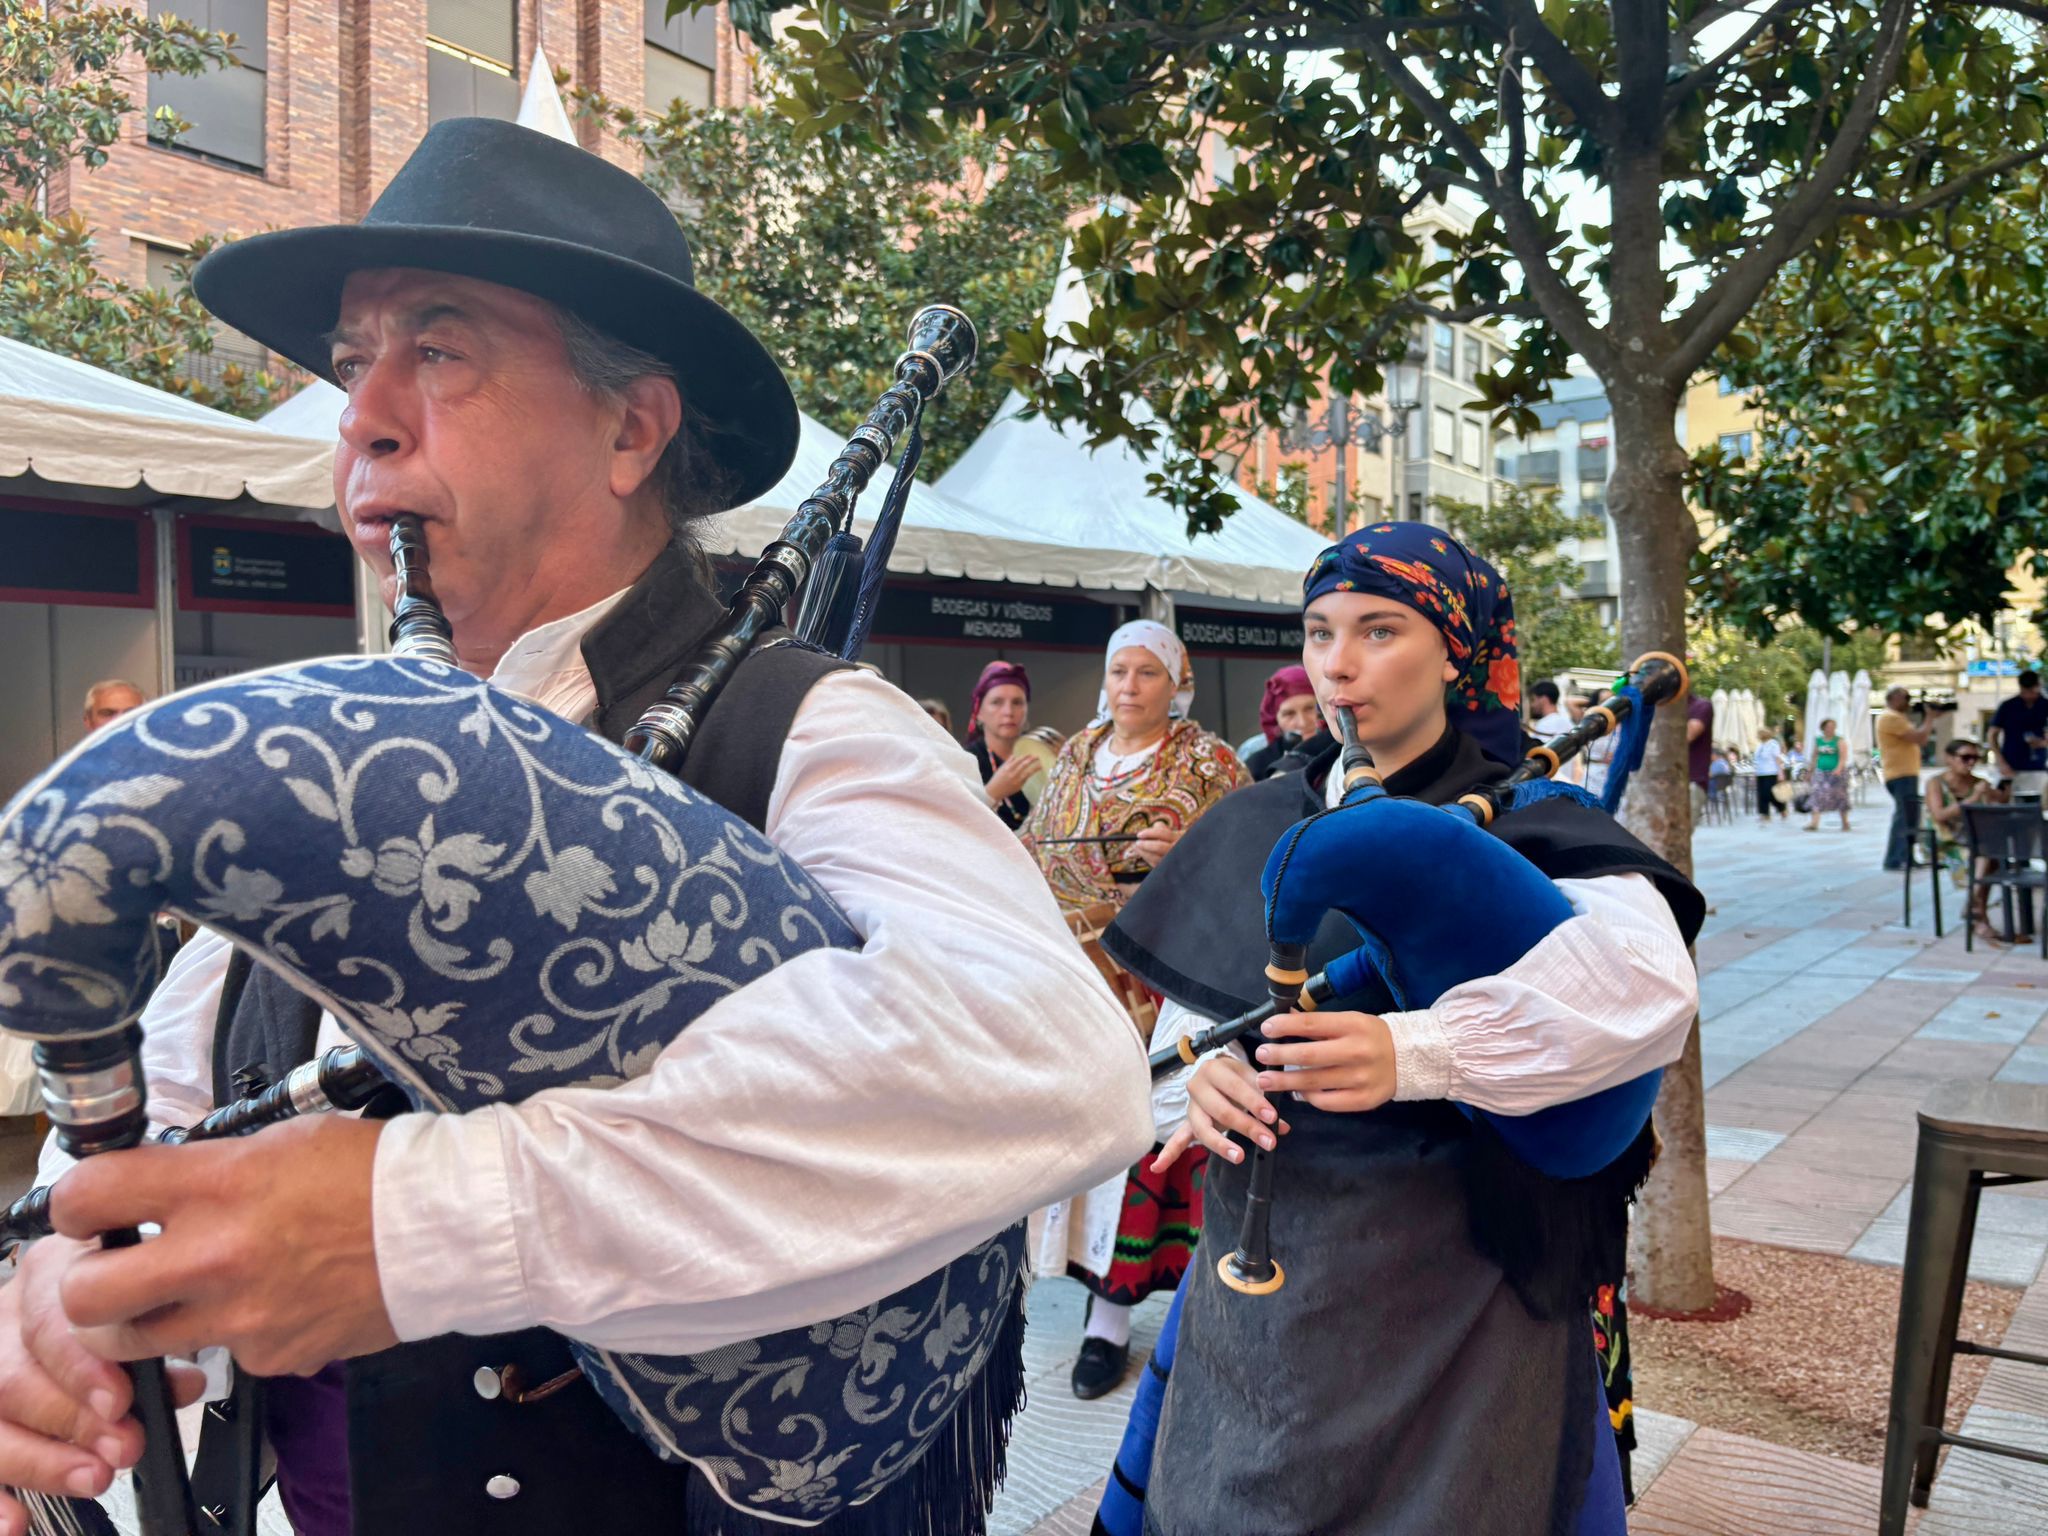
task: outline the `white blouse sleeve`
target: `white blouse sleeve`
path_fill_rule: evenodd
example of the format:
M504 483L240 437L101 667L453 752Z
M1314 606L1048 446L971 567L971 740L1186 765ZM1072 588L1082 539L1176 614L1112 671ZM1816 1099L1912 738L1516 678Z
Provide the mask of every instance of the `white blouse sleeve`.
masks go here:
M1448 1099L1495 1112L1519 1114L1574 1100L1676 1061L1698 1006L1697 973L1669 908L1651 880L1637 873L1555 882L1576 912L1507 970L1449 988L1431 1008L1387 1015L1396 1050L1396 1099Z
M615 1087L546 1090L521 1103L456 1115L405 1115L388 1122L376 1154L372 1209L379 1274L392 1323L402 1339L547 1326L602 1347L690 1354L852 1311L924 1276L1035 1208L1100 1183L1144 1154L1152 1139L1148 1086L1131 1023L1071 936L1035 863L984 803L972 759L900 691L855 671L821 680L799 709L784 747L767 816L768 834L842 905L865 945L803 954L707 1010L663 1051L647 1075Z

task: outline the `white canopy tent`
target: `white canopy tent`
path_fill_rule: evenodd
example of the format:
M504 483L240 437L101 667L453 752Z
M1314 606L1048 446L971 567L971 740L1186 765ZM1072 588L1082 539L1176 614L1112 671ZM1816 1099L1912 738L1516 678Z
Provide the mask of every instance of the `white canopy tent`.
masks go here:
M1874 726L1870 707L1872 684L1867 671L1859 669L1851 681L1848 707L1840 726L1845 733L1851 761L1860 764L1866 762L1872 752Z
M1013 391L984 432L938 482L939 489L1014 528L1021 528L1092 565L1114 554L1148 554L1158 561L1149 583L1165 591L1291 606L1299 601L1301 575L1329 539L1240 488L1238 509L1217 533L1189 537L1183 517L1146 483L1153 465L1130 444L1115 443L1090 451L1080 431L1024 414L1024 401ZM1070 260L1064 260L1044 319L1048 333L1056 337L1087 321L1092 301Z
M49 485L128 491L142 488L159 496L234 501L246 495L276 512L333 525L330 442L250 422L13 340L0 338L0 477L32 477Z
M1805 702L1801 745L1804 752L1811 757L1820 721L1830 714L1829 680L1825 673L1817 668L1810 675Z

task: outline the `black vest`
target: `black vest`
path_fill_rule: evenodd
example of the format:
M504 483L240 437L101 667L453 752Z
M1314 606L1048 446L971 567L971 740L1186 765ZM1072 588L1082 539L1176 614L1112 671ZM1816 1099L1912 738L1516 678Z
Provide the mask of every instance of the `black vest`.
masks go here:
M441 1536L557 1536L572 1530L693 1536L766 1536L778 1527L728 1511L689 1468L663 1462L617 1419L579 1375L555 1392L517 1404L502 1389L487 1398L476 1385L511 1365L530 1390L575 1370L561 1337L539 1329L488 1337L454 1335L407 1345L347 1363L346 1375L352 1524L357 1536L397 1536L416 1531ZM724 611L697 578L694 557L672 544L584 641L582 651L597 690L596 730L616 743L668 686ZM761 830L784 741L795 713L816 681L846 664L789 643L768 643L747 657L700 727L682 779ZM313 1056L320 1008L266 969L232 966L229 987L246 978L236 997L224 996L225 1027L217 1030L213 1065L216 1102L239 1096L233 1078L253 1065L274 1079ZM262 1412L247 1392L214 1416L244 1424L244 1449L239 1459L246 1484L248 1428Z

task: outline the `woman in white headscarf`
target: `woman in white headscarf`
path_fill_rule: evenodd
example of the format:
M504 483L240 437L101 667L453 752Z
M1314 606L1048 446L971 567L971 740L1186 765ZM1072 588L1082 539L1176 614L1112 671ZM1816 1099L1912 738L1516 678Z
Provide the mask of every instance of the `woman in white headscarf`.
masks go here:
M1191 663L1177 636L1159 623L1141 620L1121 627L1110 639L1096 720L1065 742L1043 793L1020 832L1065 911L1077 912L1106 903L1118 908L1200 814L1249 778L1229 746L1187 718L1193 687ZM1091 1291L1086 1334L1072 1377L1076 1396L1093 1399L1115 1389L1127 1369L1131 1307L1150 1293L1177 1287L1199 1236L1203 1166L1178 1162L1162 1174L1153 1171L1148 1157L1120 1179L1039 1214L1032 1224L1034 1262L1041 1274L1065 1271Z
M1109 642L1096 720L1066 740L1049 776L1047 787L1021 831L1063 908L1073 912L1107 900L1118 908L1199 814L1223 794L1247 781L1245 771L1230 747L1186 717L1193 695L1192 664L1176 635L1159 623L1140 619L1117 630ZM1080 838L1127 838L1131 841L1076 842Z

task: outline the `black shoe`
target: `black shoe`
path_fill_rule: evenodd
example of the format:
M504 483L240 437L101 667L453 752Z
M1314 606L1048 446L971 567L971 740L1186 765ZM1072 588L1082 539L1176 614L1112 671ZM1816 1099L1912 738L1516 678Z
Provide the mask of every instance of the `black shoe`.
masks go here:
M1084 1338L1072 1375L1072 1386L1075 1396L1082 1400L1093 1400L1109 1394L1121 1384L1126 1373L1129 1357L1128 1345L1117 1345L1097 1337Z

